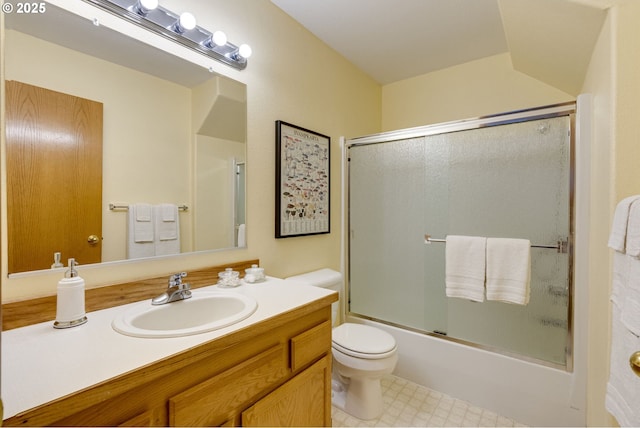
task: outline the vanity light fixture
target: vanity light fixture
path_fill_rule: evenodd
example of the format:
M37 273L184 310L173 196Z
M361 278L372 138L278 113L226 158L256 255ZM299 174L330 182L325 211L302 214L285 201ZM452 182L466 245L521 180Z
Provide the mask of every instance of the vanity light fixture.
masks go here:
M197 25L195 16L188 12L177 14L159 5L157 0L83 0L89 3L158 34L209 57L242 71L247 65L247 60L252 52L248 44L235 45L227 41L227 36L221 31L211 32Z

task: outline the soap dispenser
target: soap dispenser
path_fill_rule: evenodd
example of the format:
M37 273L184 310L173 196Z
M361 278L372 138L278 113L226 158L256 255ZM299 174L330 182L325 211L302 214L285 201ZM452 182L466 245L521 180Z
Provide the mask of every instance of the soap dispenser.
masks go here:
M53 269L64 267L64 266L61 262L61 253L59 252L55 252L54 255L54 262L51 266L52 270Z
M85 309L85 281L77 274L75 258L68 259L69 268L65 274L65 277L58 282L57 291L57 307L56 320L54 323L54 328L61 329L68 328L84 324L87 320Z

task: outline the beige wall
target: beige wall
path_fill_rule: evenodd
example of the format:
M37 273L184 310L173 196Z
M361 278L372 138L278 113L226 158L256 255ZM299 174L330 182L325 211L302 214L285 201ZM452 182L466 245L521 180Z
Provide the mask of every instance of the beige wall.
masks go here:
M339 136L351 137L380 132L381 90L379 85L313 36L267 0L213 0L205 2L197 0L165 0L163 6L176 11L189 10L197 16L199 24L206 28L225 30L232 43L250 43L254 53L246 70L240 72L213 63L214 68L248 85L247 183L248 190L247 249L176 256L157 260L128 262L105 266L80 268L80 273L90 287L136 278L253 258L259 258L269 275L286 276L323 267L340 268L340 161ZM275 122L279 119L331 136L331 234L281 239L274 239L275 181ZM2 299L6 302L37 296L55 294L59 274L46 273L2 280ZM80 0L74 0L78 8L87 8Z
M385 131L470 118L575 100L572 96L514 70L511 63L509 54L500 54L383 86L383 105L382 126Z

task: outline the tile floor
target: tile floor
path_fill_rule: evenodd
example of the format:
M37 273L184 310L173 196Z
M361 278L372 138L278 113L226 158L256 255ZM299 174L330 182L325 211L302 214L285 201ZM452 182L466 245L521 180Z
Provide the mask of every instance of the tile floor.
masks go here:
M379 426L392 427L396 426L409 427L524 427L525 425L520 424L513 420L472 405L466 402L416 384L395 376L389 375L382 380L384 411L379 419L364 421L351 416L335 407L332 408L333 427L366 427Z

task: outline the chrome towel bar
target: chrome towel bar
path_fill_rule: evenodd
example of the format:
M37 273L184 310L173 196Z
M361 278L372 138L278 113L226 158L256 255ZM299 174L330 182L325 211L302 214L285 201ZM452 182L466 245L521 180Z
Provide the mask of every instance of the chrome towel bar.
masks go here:
M109 210L128 210L129 206L130 205L123 205L125 204L120 205L111 203L109 205ZM188 211L189 207L188 206L183 204L178 206L178 210L181 211Z
M553 246L543 245L531 245L532 248L556 249L558 253L562 253L564 254L568 253L569 244L567 239L563 240L558 240L557 245ZM446 239L439 239L433 238L428 234L424 234L425 244L438 243L446 243Z

